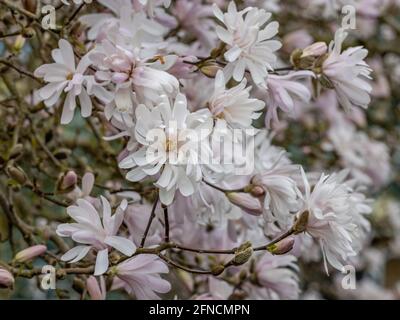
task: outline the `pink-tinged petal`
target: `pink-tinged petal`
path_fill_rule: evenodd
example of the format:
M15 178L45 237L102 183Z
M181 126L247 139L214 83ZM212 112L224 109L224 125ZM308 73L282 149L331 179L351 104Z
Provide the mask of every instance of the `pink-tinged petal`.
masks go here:
M75 71L75 60L72 46L71 45L67 40L63 39L59 40L59 46L62 57L65 64L71 71Z
M90 116L92 112L92 102L89 96L86 91L87 90L82 89L82 90L78 97L79 97L79 99L81 110L81 116L85 118Z
M69 261L70 263L74 263L84 258L90 250L91 248L91 246L76 246L65 253L61 258L62 261Z
M67 124L71 122L73 118L76 105L75 96L71 90L67 95L64 104L61 119L61 124Z
M126 238L125 238L118 236L108 236L104 241L104 242L122 253L127 256L131 256L135 251L136 247L132 241Z
M107 248L100 251L98 251L96 261L94 275L97 276L104 274L107 270L109 265L108 254L108 250Z
M94 185L95 179L95 177L93 173L89 172L87 174L86 172L82 179L82 192L84 196L89 196Z

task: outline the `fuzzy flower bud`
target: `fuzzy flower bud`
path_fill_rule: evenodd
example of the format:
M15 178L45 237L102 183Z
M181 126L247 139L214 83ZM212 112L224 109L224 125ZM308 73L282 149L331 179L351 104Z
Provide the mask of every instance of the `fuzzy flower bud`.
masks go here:
M63 175L59 181L58 190L59 191L68 192L76 186L77 180L77 176L75 172L71 170L70 170Z
M317 57L325 54L326 53L328 48L326 43L324 42L316 42L303 49L302 52L301 58L304 58L310 56Z
M20 262L24 262L28 261L45 253L47 249L48 248L44 245L35 245L21 251L17 253L15 257L15 261Z
M219 70L222 70L221 66L219 64L212 60L209 60L199 66L200 71L206 76L210 78L215 78L216 75Z
M250 258L252 256L253 252L252 244L248 241L247 241L239 247L238 248L235 253L235 257L232 259L231 264L237 266L245 264Z
M8 271L4 269L0 269L0 288L12 288L14 284L14 278L12 274Z
M295 242L295 238L291 236L283 239L274 244L268 246L267 249L269 252L275 255L281 255L286 253L292 250L293 247Z

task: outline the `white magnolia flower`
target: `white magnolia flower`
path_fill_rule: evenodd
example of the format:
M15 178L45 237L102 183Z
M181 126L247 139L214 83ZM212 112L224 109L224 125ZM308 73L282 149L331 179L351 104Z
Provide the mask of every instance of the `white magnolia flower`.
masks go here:
M84 244L85 245L79 245L71 249L62 256L61 259L70 263L74 263L79 261L85 257L92 248L97 252L94 275L100 275L107 271L109 265L108 256L111 247L130 257L137 248L132 241L117 235L124 218L124 212L127 206L126 200L121 202L114 215L111 216L111 209L110 204L107 199L101 196L102 208L102 216L91 203L84 199L77 199L77 205L68 206L67 211L68 215L77 222L61 224L57 227L57 234L62 237L70 237L76 242Z
M264 26L272 15L263 9L254 8L250 7L238 12L235 4L232 0L228 7L228 12L224 14L214 3L214 15L225 25L226 29L218 25L216 31L218 36L227 46L227 50L224 56L228 63L224 69L227 81L232 76L237 82L243 79L246 70L250 71L253 81L257 84L261 84L268 74L267 69L271 69L276 60L274 52L281 47L281 43L276 40L269 40L277 34L279 25L277 21L271 22Z
M43 100L46 106L53 106L59 99L63 91L67 93L64 104L61 119L61 124L67 124L72 120L76 106L76 97L78 97L82 116L87 117L91 115L92 111L92 102L89 95L93 94L104 102L111 102L111 96L104 88L96 83L93 76L84 75L91 62L86 54L76 67L73 49L71 44L62 38L59 42L59 49L52 50L52 56L55 62L50 64L45 64L36 69L34 73L36 77L44 78L44 82L50 82L46 86L40 89L38 93L40 98Z
M322 175L311 191L309 183L303 169L302 171L305 193L303 199L303 209L299 211L299 216L308 210L308 219L306 227L306 232L319 241L323 253L326 271L328 272L327 262L339 271L343 271L343 264L350 257L355 256L357 252L361 249L361 244L365 237L365 231L370 226L364 216L370 210L366 210L367 203L364 197L360 197L360 194L354 193L348 184L344 183L347 172L343 170L340 174Z
M330 43L330 51L322 66L322 73L329 81L336 93L340 103L346 110L350 110L353 106L357 106L367 108L370 102L370 96L369 94L372 90L372 86L365 80L371 79L370 74L372 71L364 60L368 54L368 50L361 47L353 47L341 52L343 42L347 35L341 28L335 34L335 40Z
M247 128L251 126L253 121L261 115L260 111L264 108L265 103L258 99L250 98L250 94L251 86L246 88L247 81L244 78L238 85L226 90L224 75L222 71L218 71L215 80L214 92L208 103L208 107L215 118L224 119L230 126L234 127Z
M136 110L137 123L134 130L135 139L141 145L138 150L130 154L119 163L120 168L128 169L133 168L127 173L126 178L131 181L138 181L146 177L161 174L155 184L160 190L160 201L167 205L171 204L174 198L175 191L179 190L185 197L194 193L197 184L202 178L202 168L201 163L205 163L211 156L208 138L212 130L213 122L209 112L206 108L193 113L188 112L186 97L180 92L172 102L166 95L160 96L160 103L151 109L143 105L139 105Z

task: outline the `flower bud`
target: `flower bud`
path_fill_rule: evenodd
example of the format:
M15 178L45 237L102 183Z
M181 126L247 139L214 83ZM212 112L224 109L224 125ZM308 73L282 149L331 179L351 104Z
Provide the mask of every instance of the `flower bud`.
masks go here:
M25 37L21 35L18 35L16 38L12 48L12 51L16 53L19 53L24 46L26 41Z
M219 275L225 270L225 266L220 264L216 264L218 265L213 265L211 268L211 272L214 276L218 276Z
M77 176L75 172L71 170L67 172L62 176L61 177L58 184L57 190L63 192L67 192L72 191L72 189L76 186L77 180Z
M301 58L304 58L310 56L317 57L325 54L326 53L328 48L326 43L324 42L316 42L303 49L302 52Z
M44 245L35 245L21 251L16 254L15 259L16 262L24 262L28 261L45 253L47 249L48 248Z
M305 231L307 226L308 221L309 213L308 211L304 211L298 216L293 226L294 234L298 234Z
M14 159L21 155L23 152L23 145L19 143L15 145L14 145L10 152L9 158L12 159Z
M105 287L104 280L102 277L100 278L101 286L102 287L100 287L98 282L94 276L90 276L87 280L86 283L86 287L89 294L92 300L105 300Z
M12 288L14 284L14 278L12 274L8 271L4 269L0 269L0 288Z
M216 75L219 70L222 70L221 66L216 62L213 60L208 60L200 65L199 68L202 73L206 76L210 78L215 78Z
M250 193L252 196L257 198L262 196L265 195L265 189L258 185L248 185L250 186L246 187L246 191Z
M230 202L239 207L246 212L252 215L261 215L263 211L260 201L258 199L247 193L243 193L231 192L227 194L227 198L228 198Z
M26 183L27 179L27 177L25 173L21 168L13 166L8 166L6 169L6 171L9 176L20 184L23 185Z
M271 253L275 255L281 255L286 253L290 251L293 247L295 242L295 238L292 236L291 236L281 240L276 243L269 246L267 246L267 250Z
M251 242L248 241L239 246L235 252L235 257L231 260L231 264L237 266L241 265L245 263L249 260L253 253L253 250Z
M22 0L23 8L32 13L34 13L36 12L37 4L37 0Z

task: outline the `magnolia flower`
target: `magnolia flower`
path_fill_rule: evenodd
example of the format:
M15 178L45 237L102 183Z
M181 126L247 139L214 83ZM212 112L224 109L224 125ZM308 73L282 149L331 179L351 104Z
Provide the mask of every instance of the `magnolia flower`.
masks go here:
M40 89L38 93L40 98L44 101L45 105L49 107L54 105L59 99L63 91L67 93L64 104L61 119L61 124L66 124L72 121L74 115L74 111L76 107L76 97L78 97L82 116L87 117L91 115L92 111L92 102L89 95L93 94L98 98L104 102L109 102L111 98L108 92L101 86L95 82L93 76L84 75L91 62L86 54L76 67L73 49L71 44L62 38L59 42L59 49L52 50L52 56L55 62L51 64L45 64L36 69L34 73L36 77L44 78L45 82L50 82L46 86Z
M201 163L206 163L211 153L208 138L212 130L213 121L208 111L204 109L193 113L188 112L186 97L182 94L178 94L173 102L165 95L161 96L159 104L151 110L143 105L139 105L136 110L137 123L135 127L134 134L137 141L141 145L138 150L130 154L119 163L120 168L131 169L125 177L130 181L138 181L148 176L152 176L161 173L155 184L160 190L160 201L166 205L172 204L176 190L180 191L182 195L188 196L194 193L197 184L203 177Z
M270 127L271 121L278 122L278 116L277 112L278 108L287 113L293 113L296 102L301 102L308 103L311 97L311 93L307 87L299 82L300 79L313 76L313 73L308 71L299 71L295 72L292 72L286 75L269 75L266 80L267 98L267 106L268 106L265 120L266 128Z
M130 294L134 294L138 300L151 299L161 299L156 293L167 293L172 288L168 281L161 278L160 273L168 273L168 268L156 255L138 255L123 262L117 265L114 270L115 274L115 277L112 288L113 290L123 288Z
M299 212L298 217L308 215L305 231L314 238L319 241L323 254L326 272L328 273L328 263L338 270L343 271L343 263L350 257L355 256L357 252L361 249L361 243L365 236L365 229L370 226L363 214L369 213L365 209L365 199L354 196L354 192L344 181L347 174L345 171L338 174L326 175L322 174L319 180L311 191L309 183L303 170L301 170L304 184L303 208Z
M215 16L225 25L226 29L220 26L215 27L219 39L227 44L227 50L224 56L228 63L224 69L227 81L232 77L238 82L242 80L247 69L249 71L253 80L257 84L261 84L268 75L267 69L271 69L276 60L274 52L281 47L281 43L276 40L269 40L278 33L279 22L271 22L262 28L263 25L270 19L271 15L263 9L253 8L250 7L238 12L234 1L231 1L228 7L228 12L224 14L215 3L213 8Z
M100 70L96 72L96 78L105 83L113 83L116 85L115 94L115 105L118 111L123 112L132 112L134 104L133 101L137 98L132 98L132 91L134 91L138 99L144 102L147 100L154 102L159 99L160 94L168 94L172 95L178 93L179 83L175 77L164 71L170 68L176 61L177 57L172 55L162 57L158 57L153 61L147 62L148 59L143 58L139 49L122 43L115 44L108 40L104 40L101 44L97 45L89 57L93 64Z
M243 79L240 84L229 89L226 89L224 75L222 71L218 71L215 80L214 92L210 99L209 98L208 106L213 116L219 119L223 119L233 127L239 127L246 128L251 126L253 121L259 117L261 113L260 112L264 107L265 103L257 99L250 98L250 94L251 86L246 88L247 79Z
M67 208L67 212L70 217L74 219L77 223L70 223L60 224L57 228L57 234L62 237L70 237L76 242L84 244L85 245L79 245L71 249L62 256L61 259L70 263L74 263L79 261L85 257L92 248L97 252L97 256L94 275L100 275L107 271L109 263L108 256L110 248L114 248L127 256L131 256L134 252L136 248L132 241L117 235L124 218L124 212L127 206L126 200L121 203L116 210L115 214L111 217L111 206L107 199L101 196L102 208L102 216L89 201L82 199L77 199L77 206L73 205Z
M264 212L264 216L267 222L272 223L277 223L283 229L288 226L291 220L291 213L298 209L298 190L295 181L290 177L299 170L299 166L293 165L279 165L279 160L272 168L261 172L254 176L251 181L252 188L261 187L264 192L260 197L263 201Z
M81 16L79 20L82 24L89 27L88 34L88 39L101 41L102 40L114 32L128 37L134 41L141 41L150 37L154 40L161 40L161 36L166 30L165 28L154 20L149 20L144 12L135 12L132 4L132 0L97 0L97 2L109 9L110 13L105 12L99 13L94 13Z
M347 110L351 110L352 106L357 106L367 108L370 102L370 98L369 94L372 90L371 85L365 80L371 79L370 74L372 70L364 60L369 51L360 47L353 47L341 52L343 42L347 35L342 29L338 29L335 34L335 40L331 42L329 54L322 64L322 74L327 80L327 85L336 91L340 104Z
M293 256L289 255L279 256L274 256L269 253L265 253L256 263L255 268L255 272L258 285L250 287L250 298L261 299L297 299L300 292L297 273L299 269L296 263L297 259Z
M171 12L177 20L177 22L181 27L185 31L192 36L196 36L199 42L206 48L211 49L215 44L216 37L214 31L216 23L209 18L213 16L212 6L203 4L201 0L178 0L171 9Z

